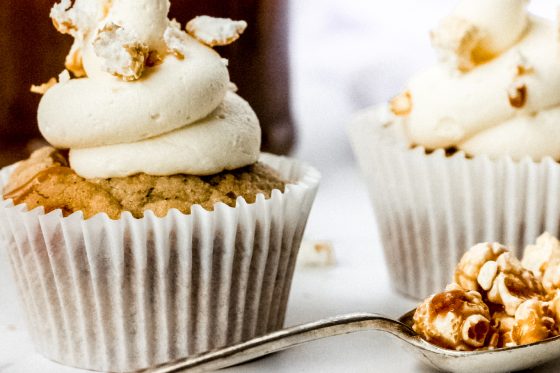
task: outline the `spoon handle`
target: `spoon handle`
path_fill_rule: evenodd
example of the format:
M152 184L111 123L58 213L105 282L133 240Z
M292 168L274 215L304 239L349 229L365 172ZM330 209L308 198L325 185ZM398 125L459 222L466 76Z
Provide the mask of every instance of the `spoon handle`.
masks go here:
M216 370L235 365L282 350L327 337L367 330L377 330L390 333L409 343L418 338L415 332L405 325L392 319L377 314L359 313L353 313L329 318L292 327L254 338L242 343L190 357L181 359L155 367L136 372L140 373L173 373L186 371L191 372L205 372L211 370Z

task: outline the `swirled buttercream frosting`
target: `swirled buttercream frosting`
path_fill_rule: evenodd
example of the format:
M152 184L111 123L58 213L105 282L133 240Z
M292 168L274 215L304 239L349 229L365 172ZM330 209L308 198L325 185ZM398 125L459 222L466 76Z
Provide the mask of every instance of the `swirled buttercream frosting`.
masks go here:
M551 21L528 14L526 0L462 0L452 14L444 19L431 33L432 44L438 53L439 63L412 78L406 91L391 102L391 109L404 124L410 143L431 150L441 148L457 148L470 155L509 156L515 160L528 156L536 161L548 156L560 161L560 47L557 27Z
M75 0L63 0L52 8L51 16L57 29L74 37L75 41L66 60L66 67L76 78L62 80L48 89L40 102L38 113L39 128L47 141L57 148L70 148L70 165L81 177L92 178L122 177L140 173L155 175L171 175L181 173L196 175L209 175L246 166L258 161L260 145L260 129L257 117L249 105L232 90L226 62L210 47L236 40L246 27L245 22L205 17L205 23L193 22L187 33L176 21L168 19L169 0Z

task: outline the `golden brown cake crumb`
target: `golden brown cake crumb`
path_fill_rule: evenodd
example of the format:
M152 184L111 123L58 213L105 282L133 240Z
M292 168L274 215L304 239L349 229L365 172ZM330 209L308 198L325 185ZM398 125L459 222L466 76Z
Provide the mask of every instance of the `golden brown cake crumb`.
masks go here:
M165 216L170 209L175 208L184 213L189 214L193 205L198 204L208 210L212 210L215 203L222 202L230 206L235 206L237 197L242 197L249 203L253 203L261 192L268 199L275 188L283 192L285 184L273 169L261 163L256 164L232 171L226 171L210 176L177 175L167 176L156 176L141 174L121 178L99 179L85 179L76 174L69 166L65 156L53 148L46 147L35 152L28 160L21 162L13 173L4 190L4 199L13 199L15 204L26 203L30 210L42 205L47 213L60 208L66 216L77 211L83 211L85 219L103 211L113 219L118 219L122 211L130 211L135 218L142 218L145 210L151 210L158 216Z

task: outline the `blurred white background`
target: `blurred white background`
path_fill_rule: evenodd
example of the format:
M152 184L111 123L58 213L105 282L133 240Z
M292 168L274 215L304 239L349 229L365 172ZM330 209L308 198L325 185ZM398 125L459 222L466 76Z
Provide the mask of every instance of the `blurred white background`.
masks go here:
M384 102L403 90L408 79L412 74L435 61L435 56L430 46L429 30L436 26L439 20L450 12L457 0L291 0L292 19L291 44L294 112L299 131L298 156L320 166L328 164L335 165L345 164L351 160L351 154L344 127L354 111L376 103ZM551 18L556 15L556 9L560 4L557 0L532 0L529 7L534 13Z

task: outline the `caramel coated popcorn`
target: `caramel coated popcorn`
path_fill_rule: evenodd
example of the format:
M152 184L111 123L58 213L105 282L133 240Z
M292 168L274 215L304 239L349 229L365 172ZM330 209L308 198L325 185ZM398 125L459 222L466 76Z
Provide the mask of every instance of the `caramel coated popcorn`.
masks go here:
M484 346L488 337L495 333L491 327L491 319L489 309L478 292L455 288L450 288L446 291L434 295L427 299L418 307L414 317L414 324L413 329L428 341L443 347L460 350L472 350Z
M497 243L482 243L476 245L466 252L455 269L454 281L463 288L467 290L479 290L480 286L478 280L479 275L484 264L490 261L496 261L500 255L508 251L506 247ZM481 279L484 284L486 279ZM484 270L487 272L488 268ZM485 272L483 276L487 275Z
M514 346L532 343L558 335L560 322L560 241L546 232L538 238L536 243L527 247L522 261L518 260L506 247L497 243L484 243L476 245L466 252L456 267L453 284L449 285L444 292L433 295L422 303L415 312L413 329L428 341L444 348L464 350L488 349Z

